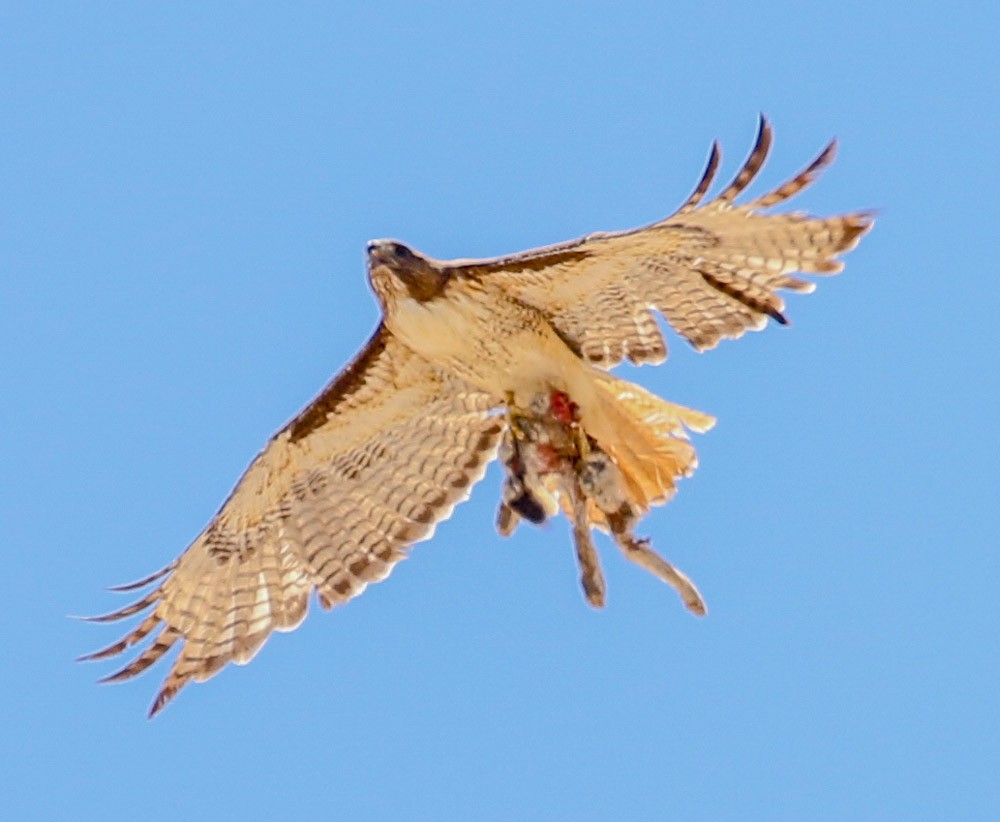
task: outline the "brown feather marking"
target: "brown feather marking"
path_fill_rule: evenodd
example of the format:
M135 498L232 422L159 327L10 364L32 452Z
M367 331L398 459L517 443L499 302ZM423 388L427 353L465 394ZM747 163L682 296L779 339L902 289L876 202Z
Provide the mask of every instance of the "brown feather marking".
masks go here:
M703 279L711 286L727 296L739 302L755 312L769 315L779 323L783 325L788 325L788 320L779 310L763 301L757 299L733 285L719 279L709 271L701 270L700 273Z
M176 642L180 636L179 632L169 626L165 627L150 646L141 654L120 670L100 680L102 684L122 681L133 677L144 671L164 655Z
M128 592L142 588L160 579L168 574L177 567L177 559L160 570L148 576L134 582L116 586L109 587L108 591L119 592Z
M366 379L366 372L386 348L387 334L381 321L377 328L361 350L342 372L338 374L305 409L292 420L277 436L287 431L290 443L297 442L325 424L328 418L336 412L343 399L353 393Z
M141 599L116 611L101 615L92 617L81 617L83 621L100 623L116 621L136 614L144 610L159 600L162 596L162 584L148 593Z
M459 274L463 276L475 276L492 273L498 269L506 273L520 273L532 271L542 271L556 265L567 265L583 261L590 255L589 251L575 247L583 245L589 237L582 237L567 243L544 247L521 253L483 260L459 261L445 265L444 272Z
M182 677L171 671L160 688L155 699L148 712L147 717L151 719L173 699L182 687L186 684L188 677Z
M761 113L756 141L746 161L732 182L713 202L718 203L731 203L739 193L743 191L756 176L764 164L770 149L773 134L770 126L765 116Z
M693 210L701 201L711 185L717 172L721 159L721 148L717 140L712 142L709 158L705 169L694 190L681 207L677 210L676 214L682 214Z
M160 624L160 617L154 612L149 615L137 628L128 634L119 641L97 651L78 657L75 661L91 661L103 659L118 655L127 648L137 643L147 636L150 632Z
M823 150L805 169L793 178L771 191L747 204L745 208L760 209L765 209L781 203L791 198L815 182L822 171L832 163L836 156L837 140L832 140Z

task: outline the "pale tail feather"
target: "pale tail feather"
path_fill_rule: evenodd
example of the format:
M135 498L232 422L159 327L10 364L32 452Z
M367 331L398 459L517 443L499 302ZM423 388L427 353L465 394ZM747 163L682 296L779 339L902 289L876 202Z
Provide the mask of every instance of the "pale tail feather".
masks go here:
M595 381L592 402L582 408L584 428L616 462L623 473L631 491L633 504L642 511L669 500L675 492L677 479L692 474L698 463L695 449L687 440L685 428L698 432L708 431L716 420L709 415L663 400L637 385L600 373Z

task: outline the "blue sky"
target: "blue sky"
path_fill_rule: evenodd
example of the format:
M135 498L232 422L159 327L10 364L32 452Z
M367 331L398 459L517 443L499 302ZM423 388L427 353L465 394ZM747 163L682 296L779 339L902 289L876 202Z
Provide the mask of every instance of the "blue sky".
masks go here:
M1000 805L998 535L997 159L997 13L994 4L839 4L835 12L813 4L498 4L488 9L456 4L37 4L0 8L0 364L0 507L4 537L0 762L10 818L145 819L329 816L356 819L968 819L992 816ZM794 173L833 135L842 140L839 160L798 205L823 214L877 206L881 218L841 276L790 302L791 322L699 356L674 337L667 365L625 373L660 394L719 416L717 429L697 439L703 466L672 504L643 523L657 546L697 581L711 608L707 619L690 617L671 591L601 544L610 595L602 613L584 605L564 521L502 541L492 531L498 472L387 580L332 614L315 610L299 631L272 639L252 664L188 689L154 722L143 718L163 670L118 687L92 684L112 667L72 665L73 657L112 641L114 630L67 620L66 614L105 612L122 601L101 589L162 567L199 532L258 448L358 349L378 318L361 265L365 240L394 235L437 257L491 255L654 220L686 197L716 137L729 174L750 147L759 110L773 120L777 145L757 191Z

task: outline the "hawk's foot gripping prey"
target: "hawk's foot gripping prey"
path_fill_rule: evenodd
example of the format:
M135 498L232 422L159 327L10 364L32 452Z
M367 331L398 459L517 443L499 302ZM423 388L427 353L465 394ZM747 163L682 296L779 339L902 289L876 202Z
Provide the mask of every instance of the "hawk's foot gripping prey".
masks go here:
M690 611L702 615L706 613L705 603L693 583L651 548L647 539L637 539L632 532L646 508L647 499L635 497L639 482L627 473L580 425L578 406L563 392L556 390L536 395L525 410L508 409L511 420L500 446L500 457L506 472L497 519L498 531L504 536L511 534L522 517L537 525L561 507L570 519L585 597L594 607L604 606L605 582L590 533L593 527L608 531L625 556L676 589ZM705 415L647 396L661 406L661 418L678 421L668 430L645 423L664 440L663 447L652 451L664 455L653 474L670 480L662 484L672 489L672 482L695 468L693 449L684 462L675 461L676 450L668 441L685 437L679 421L688 418L704 431L713 421ZM619 401L628 404L634 394L645 397L645 391L618 380Z
M866 211L825 217L771 210L810 186L834 157L834 143L791 180L756 198L736 202L764 164L772 142L771 128L762 117L754 148L730 184L706 200L721 158L715 144L699 183L675 214L637 229L590 234L572 241L492 259L438 261L394 240L373 241L367 248L367 273L382 315L373 334L351 363L302 411L267 442L210 522L183 553L159 572L121 590L147 589L136 602L96 620L115 621L147 612L125 636L85 659L111 658L145 642L134 658L105 681L119 681L137 675L172 651L176 654L150 712L155 714L189 682L207 680L228 663L247 664L274 631L291 631L303 621L312 595L323 608L343 604L386 576L470 494L509 429L505 406L519 414L503 448L508 474L498 527L507 534L520 516L538 522L562 507L570 516L587 599L596 606L604 601L604 584L589 530L606 527L626 555L676 588L692 611L705 610L694 586L631 532L639 517L674 494L676 479L693 471L696 457L683 429L706 430L712 418L668 403L605 372L623 362L661 364L669 353L659 319L700 352L774 321L786 324L783 292L808 293L815 285L797 274L828 276L842 270L841 255L854 247L873 222Z

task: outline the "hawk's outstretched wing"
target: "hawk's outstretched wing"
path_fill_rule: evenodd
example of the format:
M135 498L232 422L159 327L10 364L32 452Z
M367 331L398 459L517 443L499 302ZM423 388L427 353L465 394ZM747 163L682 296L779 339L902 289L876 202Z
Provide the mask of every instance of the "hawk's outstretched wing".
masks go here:
M544 311L566 342L587 360L607 369L627 359L635 363L664 361L667 349L652 309L661 312L673 328L700 350L713 348L722 338L737 338L750 329L761 329L770 317L785 324L780 290L810 292L815 285L790 276L795 272L832 275L843 268L836 256L853 248L872 223L872 216L865 212L819 219L802 213L764 214L765 209L784 202L811 184L834 157L833 141L804 171L775 190L739 206L734 201L761 169L771 145L772 130L763 116L754 149L732 183L710 202L701 203L716 174L721 153L714 143L705 173L691 196L674 215L650 225L627 231L592 234L573 241L488 260L464 260L451 263L453 273L475 277L486 276L518 298Z
M154 608L137 627L118 642L83 659L100 659L116 655L156 632L152 641L133 661L104 681L120 681L142 672L177 644L179 654L150 711L156 714L189 680L204 681L230 661L243 664L251 659L273 630L292 630L303 620L313 588L324 608L344 602L385 577L411 544L428 538L481 477L497 449L504 419L490 413L499 404L495 398L447 375L407 350L381 325L359 355L301 414L280 431L255 459L209 526L178 559L155 575L117 590L132 590L157 583L140 601L95 620L114 621Z

